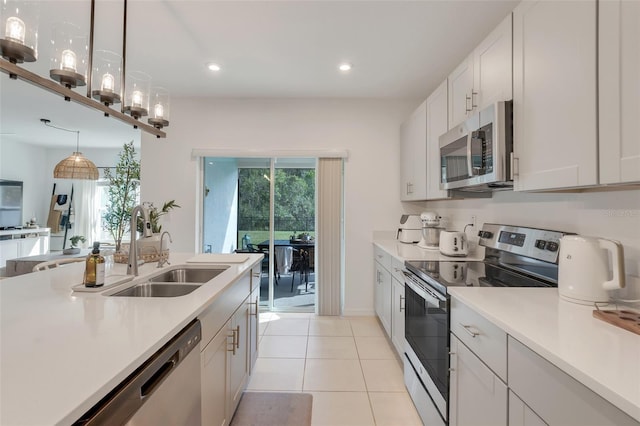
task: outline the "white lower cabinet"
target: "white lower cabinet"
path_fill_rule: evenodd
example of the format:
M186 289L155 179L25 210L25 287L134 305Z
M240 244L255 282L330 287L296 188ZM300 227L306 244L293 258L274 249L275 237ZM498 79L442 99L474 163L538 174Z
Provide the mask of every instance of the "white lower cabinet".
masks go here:
M387 253L378 247L374 245L375 259L374 265L375 283L374 293L375 301L375 311L383 326L387 335L391 336L392 331L391 326L391 305L392 291L391 287L392 279L389 270L391 267L391 256Z
M228 425L235 411L248 382L248 378L257 357L258 319L257 304L254 308L253 302L259 301L259 285L252 291L252 274L247 273L221 295L199 316L202 326L201 361L202 424L221 426Z
M452 296L451 306L449 426L465 425L554 426L640 426L640 423L514 338L476 311Z
M639 423L606 400L515 339L510 336L508 340L508 373L510 389L548 425L575 426L639 425Z
M507 385L496 375L470 350L452 334L450 350L450 380L449 425L454 426L470 425L477 426L483 425L492 426L507 425Z
M509 393L509 409L508 422L509 426L546 426L547 424L516 395L510 390Z
M405 328L405 319L404 315L405 301L405 295L404 282L401 282L394 277L392 279L392 311L391 315L392 319L392 342L398 354L402 355L404 352Z
M249 299L249 342L248 344L249 354L248 358L249 362L249 374L253 374L253 367L258 358L259 338L259 309L260 289L259 285L253 290Z
M228 425L230 421L227 410L229 403L229 394L227 386L229 382L230 370L230 364L229 359L231 355L232 336L229 331L230 327L230 321L223 328L206 347L201 354L202 412L202 424L219 426Z

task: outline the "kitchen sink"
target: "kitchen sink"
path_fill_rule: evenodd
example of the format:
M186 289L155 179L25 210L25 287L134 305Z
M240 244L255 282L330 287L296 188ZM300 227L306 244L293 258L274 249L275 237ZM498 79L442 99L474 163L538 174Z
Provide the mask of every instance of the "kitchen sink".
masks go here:
M157 275L150 277L149 282L177 283L205 283L218 275L228 269L228 266L223 266L216 268L178 268L165 271Z
M175 283L144 282L128 288L110 296L138 297L176 297L185 295L190 293L202 285L201 284Z
M220 274L230 267L226 265L220 265L213 268L202 268L176 267L161 272L148 278L147 280L112 294L109 296L134 297L176 297L185 295L192 292L202 285Z

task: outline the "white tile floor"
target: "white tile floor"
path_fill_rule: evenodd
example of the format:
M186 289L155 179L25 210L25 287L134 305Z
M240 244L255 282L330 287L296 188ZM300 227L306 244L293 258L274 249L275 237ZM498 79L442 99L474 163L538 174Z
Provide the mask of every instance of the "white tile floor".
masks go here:
M312 426L354 426L358 425L397 426L422 425L420 419L404 386L402 366L375 317L342 318L334 317L318 317L312 314L261 313L259 358L246 390L258 391L307 392L313 394Z

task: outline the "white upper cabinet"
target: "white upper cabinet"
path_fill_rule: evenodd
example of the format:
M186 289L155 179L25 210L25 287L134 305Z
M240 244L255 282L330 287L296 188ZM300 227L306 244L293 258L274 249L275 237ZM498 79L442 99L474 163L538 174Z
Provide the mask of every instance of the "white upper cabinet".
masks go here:
M473 86L473 55L469 55L448 77L448 107L449 111L448 124L448 128L450 129L465 120L468 114L473 110L472 106Z
M429 200L447 198L447 191L440 189L441 170L439 146L439 136L447 132L448 128L448 86L446 80L427 98L426 105L427 127L427 181L426 198Z
M468 116L498 101L508 100L512 99L512 15L509 14L476 48L448 77L448 97L449 107L448 128L450 129L464 121Z
M512 81L512 14L509 14L482 42L473 52L473 84L475 95L471 94L474 108L479 111L498 101L512 100Z
M596 46L596 1L531 1L525 0L514 9L513 34L514 167L514 190L543 190L585 186L597 184Z
M640 120L640 1L617 1L611 0L599 2L599 113L600 117L599 138L600 184L610 184L640 181L640 138L637 133L637 127Z
M401 201L408 201L425 200L427 196L427 168L426 135L427 131L426 100L414 111L407 121L401 125L400 134L400 142L401 162L400 166L401 178Z

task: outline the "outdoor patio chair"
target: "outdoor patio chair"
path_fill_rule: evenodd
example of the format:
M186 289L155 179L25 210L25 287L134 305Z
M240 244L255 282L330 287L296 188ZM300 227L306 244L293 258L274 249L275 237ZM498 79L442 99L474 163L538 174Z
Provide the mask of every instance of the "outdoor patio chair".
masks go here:
M268 274L269 268L270 254L268 249L262 250L258 248L251 243L247 244L247 252L254 253L264 253L264 258L262 262L262 271ZM279 275L277 267L277 258L275 253L273 254L274 272L274 279L275 285L278 285L278 281Z
M309 271L309 252L304 249L294 249L293 254L293 262L291 268L292 275L291 288L291 292L295 291L294 290L295 275L298 271L300 278L300 284L302 283L303 275L305 280L305 291L308 291Z

